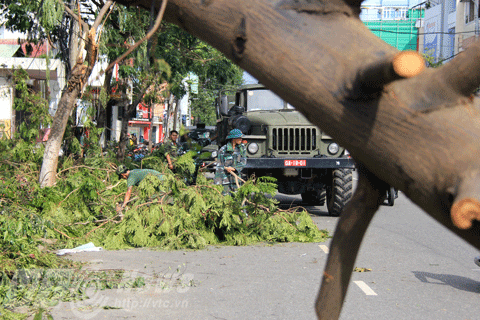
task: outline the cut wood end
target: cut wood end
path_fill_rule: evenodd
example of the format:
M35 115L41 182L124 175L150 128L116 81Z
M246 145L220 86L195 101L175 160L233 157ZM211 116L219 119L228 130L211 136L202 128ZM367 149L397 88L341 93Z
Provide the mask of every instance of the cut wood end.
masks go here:
M480 202L475 199L470 198L466 198L454 203L451 209L451 215L452 221L457 228L462 229L467 229L471 227L474 220L480 221Z
M393 68L396 74L401 77L405 78L409 78L420 74L426 68L424 59L420 54L415 51L402 51L395 56L392 63L393 64Z

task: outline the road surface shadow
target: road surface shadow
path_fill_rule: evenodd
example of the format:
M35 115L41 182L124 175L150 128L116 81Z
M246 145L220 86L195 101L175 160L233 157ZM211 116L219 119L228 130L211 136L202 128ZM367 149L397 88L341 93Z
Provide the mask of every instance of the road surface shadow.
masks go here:
M274 197L280 202L278 207L283 210L287 210L293 208L298 208L299 211L304 209L310 214L318 216L328 216L327 206L313 206L307 205L303 202L299 196L295 196L284 194L279 193Z
M425 283L437 284L442 285L448 285L456 289L476 293L480 293L480 282L461 276L446 274L438 274L426 272L418 271L412 271L416 278Z

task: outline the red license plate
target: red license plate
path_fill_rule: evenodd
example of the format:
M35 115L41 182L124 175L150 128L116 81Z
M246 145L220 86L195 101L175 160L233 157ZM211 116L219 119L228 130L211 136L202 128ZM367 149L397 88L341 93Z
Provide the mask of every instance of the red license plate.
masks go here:
M306 167L306 160L284 160L284 166L289 167Z

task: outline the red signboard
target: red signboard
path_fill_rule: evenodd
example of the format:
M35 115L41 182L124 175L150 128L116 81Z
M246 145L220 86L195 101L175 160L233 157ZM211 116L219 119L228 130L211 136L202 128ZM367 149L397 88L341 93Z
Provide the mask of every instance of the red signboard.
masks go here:
M306 167L306 160L284 160L284 166L289 167Z

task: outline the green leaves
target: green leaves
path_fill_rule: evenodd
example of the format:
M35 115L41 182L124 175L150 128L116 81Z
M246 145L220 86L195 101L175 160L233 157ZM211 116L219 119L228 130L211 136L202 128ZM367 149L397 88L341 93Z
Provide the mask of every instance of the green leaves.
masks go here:
M64 6L57 0L43 0L42 3L42 10L41 23L44 28L48 31L52 31L54 28L60 24L64 11Z
M19 302L11 294L11 284L5 284L18 269L45 269L61 267L63 261L50 252L60 248L70 248L90 242L109 250L137 247L156 247L164 249L201 249L211 245L246 245L261 242L279 242L294 241L301 242L322 241L329 235L324 231L319 230L306 211L282 210L277 208L275 179L267 177L248 180L233 196L222 196L222 188L200 174L195 185L187 185L184 176L167 173L165 162L154 156L146 157L142 163L143 168L158 169L166 174L163 180L149 176L133 189L131 200L124 211L120 213L116 211L116 204L123 201L126 190L126 180L119 180L115 172L116 160L97 154L76 160L68 157L61 159L56 186L40 189L37 180L39 164L36 153L30 154L34 148L24 141L0 141L0 248L0 305L5 305ZM64 299L80 299L83 290L65 291L69 284L64 283L60 274L56 276L51 274L47 278L53 284L43 291L27 286L21 287L23 300L33 304L34 298L49 296L55 298L48 303ZM188 153L176 162L184 167L187 173L193 162L193 153ZM136 279L132 285L142 285L142 279ZM135 163L125 163L129 168L134 169ZM112 287L109 283L100 288Z
M14 109L20 113L20 118L17 136L28 142L34 142L40 135L40 127L47 127L52 121L51 117L48 111L48 101L41 97L39 94L29 90L27 83L29 79L27 72L21 68L14 71L13 80L16 91L16 96L14 100Z

